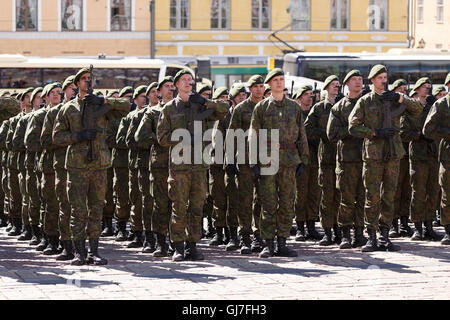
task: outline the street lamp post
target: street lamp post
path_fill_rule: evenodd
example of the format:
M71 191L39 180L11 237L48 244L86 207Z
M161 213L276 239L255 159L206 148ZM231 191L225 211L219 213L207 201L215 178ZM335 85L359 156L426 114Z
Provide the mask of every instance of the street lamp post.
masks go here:
M150 0L149 11L150 9L150 58L153 59L155 58L155 0Z

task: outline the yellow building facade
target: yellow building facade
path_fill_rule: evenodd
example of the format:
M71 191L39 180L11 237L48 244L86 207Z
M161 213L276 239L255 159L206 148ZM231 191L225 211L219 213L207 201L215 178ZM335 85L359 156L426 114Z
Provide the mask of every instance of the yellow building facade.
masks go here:
M390 48L408 47L408 0L155 0L156 56L242 55L278 55L287 47L270 36L275 31L282 29L276 35L296 49L319 52L387 52ZM33 56L97 56L100 52L110 56L150 56L150 21L149 0L3 0L0 12L0 54L21 54Z

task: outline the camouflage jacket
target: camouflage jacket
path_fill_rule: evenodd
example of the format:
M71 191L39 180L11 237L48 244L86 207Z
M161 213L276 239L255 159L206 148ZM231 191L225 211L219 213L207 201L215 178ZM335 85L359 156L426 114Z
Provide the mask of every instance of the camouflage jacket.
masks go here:
M9 168L18 170L17 164L19 160L19 152L15 151L13 143L13 139L16 128L19 121L26 113L23 111L16 115L17 116L11 118L9 127L6 139L6 147L9 151L8 156L8 166Z
M90 143L87 141L78 142L76 138L77 133L84 130L82 122L82 116L84 108L88 107L79 96L64 105L58 113L56 117L52 138L54 143L61 146L68 146L65 163L66 170L87 169L97 170L106 169L111 166L111 155L106 142L106 130L108 121L124 116L129 112L130 104L127 99L118 99L108 98L108 103L112 109L97 120L96 124L102 131L98 132L94 141L94 149L99 158L89 163L87 157Z
M118 129L121 121L121 119L115 119L108 122L106 133L106 142L108 146L111 150L111 163L112 167L117 168L128 168L128 148L119 148L116 142L116 138Z
M60 111L64 104L62 103L49 109L45 116L42 130L41 134L40 139L41 144L45 149L41 158L43 162L42 166L50 169L64 169L67 146L59 146L54 143L52 138L53 130L56 118L59 111Z
M14 133L12 142L13 146L13 151L18 152L19 154L17 162L17 167L19 171L25 171L26 169L30 169L34 168L35 162L35 153L26 152L26 148L24 143L24 139L28 122L29 122L32 117L34 112L33 111L26 114L20 118L18 122Z
M0 127L0 149L2 152L2 156L1 163L2 161L2 166L7 167L8 152L9 152L6 147L6 139L9 128L9 119L3 121Z
M268 130L267 135L267 154L271 154L271 129L279 129L279 167L291 167L299 165L300 163L309 164L309 149L304 125L302 119L302 114L301 109L298 103L288 98L284 98L279 102L271 96L256 105L252 115L250 129L254 130L256 135L259 136L259 130L264 129Z
M363 139L351 136L348 129L348 117L356 104L358 98L353 98L345 97L332 107L327 124L327 135L330 142L337 142L337 161L342 162L362 162L362 147Z
M6 120L19 114L21 110L20 109L20 105L19 101L14 98L8 97L4 98L0 98L0 123Z
M326 131L328 120L330 113L331 109L333 105L328 99L328 98L319 102L312 107L306 119L304 124L305 128L308 138L313 139L320 139L318 147L318 161L319 165L335 165L336 161L336 142L329 141Z
M189 129L193 124L192 122L195 115L193 114L190 102L184 102L178 95L176 98L166 104L162 110L159 118L156 131L158 142L162 147L170 147L169 156L170 154L171 155L173 147L180 143L177 141L172 141L172 133L178 129ZM211 121L218 120L226 116L228 109L228 104L222 101L216 101L208 100L205 105L199 107L199 112L203 112L210 108L214 110L212 114L202 121L202 137L207 127L207 121ZM170 156L169 167L172 170L204 170L209 167L204 162L202 156L202 164L194 164L194 148L191 149L191 162L178 164L174 163L172 157ZM193 145L195 141L191 141L191 145ZM182 151L179 156L183 156Z
M143 148L138 145L135 139L135 134L143 117L145 113L150 107L146 106L141 109L136 111L133 116L130 122L126 135L126 144L130 150L129 155L133 154L130 165L136 169L149 169L150 148Z
M320 141L320 139L316 138L310 138L307 133L308 146L309 152L309 164L311 165L318 166L318 148ZM306 111L302 111L302 121L304 125L310 110ZM306 133L306 128L305 131Z
M118 129L116 137L116 143L118 147L118 148L127 150L128 167L132 169L135 169L134 164L135 164L133 160L136 158L137 154L137 149L131 150L129 149L127 144L126 141L126 137L131 121L133 117L137 111L135 108L133 111L129 112L126 116L121 119Z
M157 126L158 120L164 106L161 101L158 105L151 107L146 110L142 119L135 134L135 140L140 148L147 149L145 148L150 148L150 155L149 166L152 168L168 168L169 160L169 147L163 147L158 143L156 133Z
M42 164L40 160L42 156L43 148L40 142L40 138L45 117L49 107L45 107L33 112L31 119L28 122L24 139L24 143L26 148L28 152L36 154L35 165L35 171L43 172ZM49 171L52 172L53 170Z
M213 131L212 136L215 137L218 131L221 133L223 139L225 139L228 129L231 123L232 115L236 111L230 109L228 113L224 118L208 124L208 126L212 126ZM223 166L225 163L225 153L223 158L221 160L222 162L217 163L219 159L216 158L215 149L215 143L213 139L214 150L213 148L211 156L212 156L212 166ZM248 164L248 138L245 142L246 144L246 159ZM237 147L235 142L234 151L235 155L237 155ZM223 146L226 147L225 142ZM234 163L236 164L236 158ZM224 148L224 153L226 149Z
M395 102L384 102L379 94L377 94L374 90L359 99L349 117L349 130L350 134L358 138L364 138L363 147L363 161L367 160L384 161L386 153L389 152L389 143L388 139L380 138L375 138L373 135L376 130L383 128L384 112L384 103L389 103L389 107L393 110L400 105ZM422 108L421 104L416 101L404 96L405 111L402 113L415 117L421 116ZM397 131L392 139L394 155L390 155L392 160L399 160L406 154L399 134ZM401 115L392 118L392 128L399 130Z
M428 114L423 127L423 134L427 137L431 139L441 139L439 147L439 161L445 163L450 163L450 94L447 94L446 96L440 99L433 105Z

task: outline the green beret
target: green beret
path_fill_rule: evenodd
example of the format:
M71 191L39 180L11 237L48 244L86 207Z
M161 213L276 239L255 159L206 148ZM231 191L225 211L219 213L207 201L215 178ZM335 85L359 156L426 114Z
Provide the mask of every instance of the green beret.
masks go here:
M43 91L43 87L38 87L34 89L31 95L30 102L31 104L38 93Z
M247 85L249 88L253 86L253 85L260 84L264 84L264 78L260 75L254 75L248 80Z
M163 85L167 82L174 82L174 78L171 76L168 76L164 77L162 81L158 83L157 82L157 86L156 89L159 90L161 89Z
M19 93L15 92L11 94L12 95L10 96L15 98L19 95L17 94Z
M67 87L73 83L74 83L75 75L70 75L72 76L67 77L63 83L62 88L63 92L66 88L67 90Z
M334 81L339 81L339 78L335 75L331 75L325 79L323 89L324 90Z
M52 83L46 86L47 87L47 91L46 95L50 94L50 92L54 89L59 87L60 88L61 88L61 84L57 82L53 82L55 83ZM45 87L44 88L45 90ZM41 95L42 97L42 94Z
M229 95L229 92L227 87L220 87L215 90L213 95L213 99L217 99L221 97L219 96L225 95Z
M230 90L229 96L232 100L233 99L241 92L246 92L245 87L243 84L238 84Z
M407 85L408 85L407 81L403 79L399 79L397 80L393 83L393 84L391 89L394 90L400 87L400 86Z
M83 68L79 70L75 76L74 81L74 83L76 86L78 82L83 74L88 73L90 72L90 68Z
M135 99L141 94L145 94L147 87L146 85L142 85L138 87L134 90L133 97L133 99Z
M431 84L431 82L429 78L428 77L425 77L418 79L413 88L414 91L417 91L422 85L427 84L425 83Z
M3 91L0 95L0 97L4 97L6 94L10 94L10 92L8 91Z
M193 76L192 73L187 69L181 69L175 76L173 80L174 84L178 83L177 82L183 75L188 74L192 76L192 78L194 78L194 74Z
M18 94L17 94L15 98L19 101L22 101L23 92Z
M349 79L350 81L350 78L354 76L358 76L362 77L362 75L360 71L355 69L355 70L350 71L345 77L343 81L343 84L346 84Z
M386 67L380 64L373 66L369 74L368 79L371 79L375 77L380 74L385 73L387 73L387 71Z
M34 89L33 87L31 87L27 88L24 92L23 90L21 98L19 101L21 101L25 98L26 94L31 93L35 90Z
M198 90L199 95L200 94L206 91L212 91L212 87L211 86L207 84L203 84L203 86L202 84Z
M146 91L146 95L148 95L151 90L151 89L156 88L156 90L158 86L158 82L153 82L147 87Z
M409 97L414 98L412 97L418 93L414 90L411 90L409 94Z
M311 90L312 92L313 88L311 85L304 85L297 89L297 90L294 94L293 98L296 99L300 98L304 93Z
M284 73L283 70L279 68L275 68L270 72L269 73L266 77L264 83L266 84L273 78L277 76L281 76L285 74Z
M94 95L99 96L103 96L104 95L102 91L98 90L94 92Z
M447 91L446 90L445 86L441 85L436 87L432 90L432 95L436 96L443 91Z
M131 86L127 86L123 88L122 88L119 93L119 97L122 97L126 95L127 94L132 93L132 95L134 91L132 87Z
M117 90L112 90L108 92L107 97L107 98L111 98L114 94L119 94L119 91Z
M266 95L270 90L271 92L271 87L270 86L266 84L265 86L264 95Z
M48 94L48 89L51 85L52 84L49 84L45 85L41 94L41 98L43 98L47 96Z
M450 72L446 77L444 84L445 85L447 85L450 81Z

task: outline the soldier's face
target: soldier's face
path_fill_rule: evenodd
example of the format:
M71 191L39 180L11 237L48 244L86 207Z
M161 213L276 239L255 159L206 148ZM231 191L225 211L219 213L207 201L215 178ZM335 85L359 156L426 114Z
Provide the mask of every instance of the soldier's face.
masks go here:
M64 94L67 99L70 100L74 95L75 97L75 92L76 88L75 84L71 83L73 84L71 84L64 90Z
M139 96L134 99L135 104L140 108L145 105L146 101L145 93L141 93L143 94L137 95Z
M54 105L59 104L61 99L61 95L62 89L58 87L59 88L56 88L52 89L48 95L48 98L50 102L50 104Z
M175 87L173 83L174 82L167 82L165 83L164 83L161 89L161 94L164 100L169 101L173 99L173 98Z
M224 95L219 96L218 100L221 100L228 103L229 101L229 96L226 94L222 94Z
M247 97L247 96L246 92L240 92L234 99L234 100L236 104L236 105L244 101Z
M419 87L416 91L420 98L421 97L426 97L429 93L431 88L431 84L426 83Z
M393 91L395 92L405 94L406 94L407 90L407 86L406 85L402 85L400 86Z
M159 101L158 96L158 92L156 88L153 88L149 91L148 96L149 100L151 105L154 105L158 103Z
M91 77L90 73L86 73L81 76L79 81L78 82L78 87L82 92L86 92L88 88L90 82L93 89L94 85L92 81L91 82Z
M123 96L121 97L129 100L132 98L132 93L128 93Z
M283 93L283 92L285 88L285 79L283 75L282 75L272 78L269 82L269 86L271 87L271 91L272 91L275 93Z
M34 98L33 101L33 106L34 110L38 110L39 109L41 104L42 104L43 100L41 97L41 93L37 93Z
M261 99L263 97L265 88L264 85L265 84L256 84L249 88L251 95L257 99Z
M176 84L176 86L179 92L187 94L191 92L194 84L193 78L192 76L188 74L184 74L184 75L180 77Z
M445 95L446 97L447 92L444 90L442 91L436 95L436 97L438 100L444 97Z
M380 91L380 92L384 90L385 86L385 82L386 84L388 81L387 77L387 73L382 73L372 78L371 81L373 83L375 90Z
M26 106L29 106L30 104L31 93L27 93L24 97L23 101Z
M339 91L339 87L340 85L339 81L332 81L329 85L326 90L327 90L330 95L337 95Z
M118 98L119 96L119 94L117 93L115 93L110 96L113 98Z
M363 78L360 76L353 76L347 81L346 85L348 86L349 90L350 91L354 92L361 91L363 86Z
M313 95L312 90L309 90L307 91L301 95L302 96L298 99L301 106L302 106L302 110L304 110L303 107L308 107L308 109L311 107L313 99Z
M265 95L264 94L264 98L267 98L271 95L271 91L267 91Z
M211 91L209 90L205 90L207 91L204 91L200 94L206 99L210 99L211 97Z

